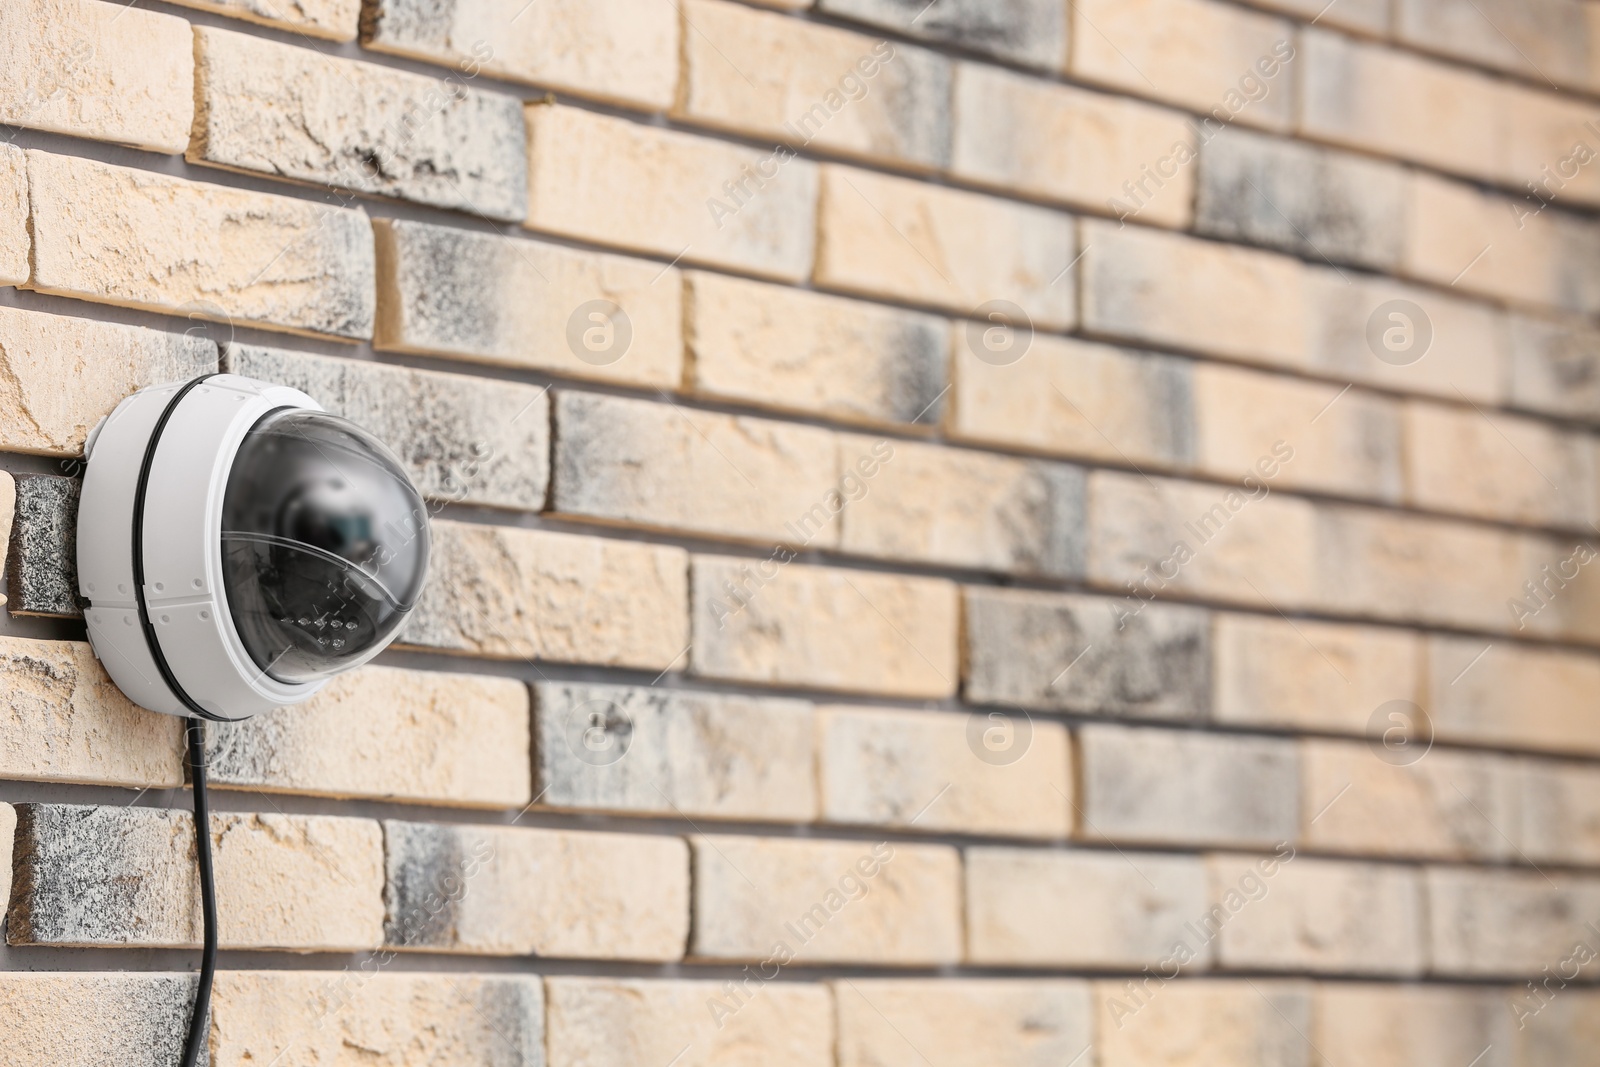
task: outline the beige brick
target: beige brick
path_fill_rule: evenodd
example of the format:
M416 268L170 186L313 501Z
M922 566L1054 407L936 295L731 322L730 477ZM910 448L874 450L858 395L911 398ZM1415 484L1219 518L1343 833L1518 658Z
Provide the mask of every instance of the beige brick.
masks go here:
M942 169L950 162L950 112L951 62L936 53L718 0L689 0L682 9L686 25L683 89L675 109L682 117L747 135L920 168Z
M383 219L375 221L379 310L373 346L381 350L425 354L656 387L677 388L683 362L682 311L677 272L644 261L565 248L561 246L408 221Z
M1575 943L1596 944L1596 917L1600 915L1600 879L1563 873L1558 883L1537 871L1435 868L1426 871L1431 937L1430 970L1444 976L1538 976L1546 966L1555 969L1571 956Z
M1305 500L1270 496L1266 483L1253 490L1194 484L1105 471L1093 472L1089 480L1090 547L1088 557L1091 582L1127 595L1124 612L1139 612L1142 600L1174 592L1270 607L1306 604L1312 597L1314 578L1320 568L1313 541L1317 514Z
M1164 974L1183 964L1203 969L1211 957L1208 943L1195 937L1186 924L1204 914L1206 893L1203 863L1192 857L1093 851L1026 850L985 847L966 850L967 959L972 963L990 965L1126 969L1161 964Z
M1286 129L1291 120L1294 67L1299 64L1291 22L1208 0L1079 0L1074 9L1071 73L1086 80L1137 95L1151 97L1212 116L1210 122L1235 122L1276 129Z
M679 14L673 7L648 0L543 0L528 6L521 0L375 0L363 21L363 44L370 49L451 65L467 78L481 73L602 100L661 109L672 104L677 81L680 43Z
M817 720L818 772L823 820L836 823L883 826L922 831L991 834L1009 837L1065 838L1071 827L1073 784L1067 731L1062 724L1043 720L1029 724L1026 739L1010 737L1022 750L993 753L984 747L991 722L985 716L863 708L836 707L819 709Z
M1504 141L1504 157L1495 176L1523 197L1518 206L1523 210L1536 210L1543 201L1557 198L1567 207L1600 203L1600 175L1591 165L1597 145L1600 110L1592 101L1546 92L1542 76L1539 89L1507 83L1499 88ZM1571 9L1579 6L1567 0Z
M1330 983L1318 985L1314 993L1314 1024L1307 1037L1320 1053L1319 1067L1333 1067L1338 1064L1363 1064L1369 1067L1456 1067L1476 1061L1478 1067L1511 1067L1510 1050L1513 1026L1500 990L1487 989Z
M1398 503L1402 493L1402 407L1390 399L1360 391L1342 391L1339 385L1316 383L1215 364L1200 364L1194 370L1195 466L1202 472L1255 488L1266 483L1269 470L1273 485Z
M150 713L131 704L105 673L87 643L6 637L0 640L0 671L8 696L0 726L0 774L9 779L76 782L137 787L177 788L183 784L181 720Z
M954 45L1053 72L1061 69L1065 60L1068 31L1066 13L1055 0L945 0L926 10L904 0L817 0L818 10L916 37ZM791 0L789 6L810 6Z
M515 680L369 666L337 678L308 702L237 723L219 724L212 728L209 768L213 783L221 787L518 809L532 799L527 688Z
M383 824L386 871L384 939L387 946L406 950L500 956L667 961L682 958L689 919L689 851L680 837L578 832L493 826L457 826L389 821Z
M1524 987L1513 991L1509 1003L1512 1015L1527 1024L1514 1033L1512 1062L1517 1067L1582 1067L1600 1042L1600 993L1578 989L1567 989L1553 1002L1541 984L1532 989ZM1565 955L1559 963L1573 958Z
M810 274L817 239L813 219L818 187L818 168L786 148L757 150L562 106L531 105L526 111L530 146L528 228L690 263L723 267L795 282Z
M1533 525L1583 528L1597 519L1595 438L1561 430L1543 422L1495 413L1414 402L1405 405L1405 450L1407 500L1416 506L1492 520L1519 522Z
M1600 690L1600 660L1591 654L1532 648L1482 639L1435 636L1428 640L1429 713L1438 737L1448 741L1533 748L1600 756L1600 723L1592 713L1593 694Z
M546 807L585 811L594 810L669 816L808 823L816 820L818 809L813 709L809 702L639 687L542 682L535 685L537 795Z
M1112 840L1159 844L1201 844L1269 847L1298 838L1296 804L1299 792L1299 754L1292 740L1207 734L1165 729L1086 724L1076 735L1082 814L1079 836L1090 841Z
M28 193L25 156L22 150L8 143L0 147L0 285L13 286L25 283L29 276L30 236L28 228Z
M1352 734L1365 732L1374 712L1391 699L1415 702L1423 700L1423 642L1419 636L1405 631L1296 620L1293 624L1277 617L1218 614L1212 631L1215 645L1213 717L1222 722Z
M723 836L692 836L695 893L691 955L704 959L820 963L862 963L927 966L956 963L961 957L961 861L955 849L941 846L866 841L789 840Z
M1096 334L1162 346L1178 347L1250 362L1299 368L1307 363L1305 268L1299 261L1284 256L1135 227L1120 228L1109 223L1085 222L1083 228L1084 259L1079 267L1083 328Z
M1066 274L1076 255L1073 219L1058 212L879 174L830 165L822 167L816 281L821 286L941 307L963 314L987 316L980 308L989 301L1005 301L1022 308L1029 324L1045 329L1068 329L1075 324L1073 282Z
M785 410L813 413L846 422L929 425L938 423L946 387L950 326L934 316L714 274L690 271L684 279L688 386L699 394Z
M30 804L18 806L16 876L7 937L13 945L195 947L201 936L199 885L195 868L193 818L188 812L161 809ZM304 951L349 951L377 947L383 934L383 842L378 823L369 820L320 816L213 814L210 829L215 860L220 944L225 948L271 948Z
M1323 25L1341 27L1380 37L1388 32L1390 20L1390 0L1342 0L1330 7L1326 5L1326 0L1250 0L1253 6L1276 12L1300 16Z
M1510 406L1540 413L1571 417L1594 423L1600 420L1600 331L1590 326L1586 319L1575 316L1554 318L1513 315L1509 317Z
M562 390L555 399L552 510L568 515L667 530L684 530L720 538L830 547L837 542L836 510L827 501L841 493L838 437L827 430L785 422L685 409L670 401L661 403Z
M1521 74L1545 84L1547 79L1579 87L1594 86L1588 50L1592 40L1585 19L1586 3L1576 0L1477 0L1477 7L1464 9L1446 0L1399 0L1395 5L1395 34L1398 39L1413 46L1477 64Z
M434 520L431 580L403 638L407 644L493 658L531 659L667 670L680 658L687 643L687 554L680 549L605 539Z
M1097 1007L1096 1029L1099 1067L1311 1067L1313 1051L1306 1036L1311 1020L1311 987L1304 983L1251 981L1206 981L1167 983L1151 996L1136 982L1101 981L1094 984Z
M967 181L1122 217L1131 214L1148 223L1186 228L1191 220L1195 178L1196 137L1181 114L1135 101L1053 83L983 64L960 63L956 71L952 172Z
M1410 976L1421 974L1425 964L1423 888L1420 873L1413 868L1291 857L1265 883L1258 875L1260 860L1249 856L1212 856L1207 861L1213 908L1229 912L1220 932L1217 949L1219 966L1229 969Z
M0 542L8 546L8 556L13 522L16 512L17 496L15 480L8 470L0 478ZM0 557L0 579L4 578L6 559ZM0 606L6 602L4 596L0 594Z
M1069 1063L1092 1045L1090 986L1085 981L844 979L832 983L838 1028L838 1067L916 1067L937 1062L943 1067L989 1067L997 1062L1022 1067L1053 1067Z
M979 355L964 332L958 334L953 361L954 388L946 422L951 437L1060 455L1169 467L1187 465L1193 448L1191 373L1189 362L1070 339L1036 336L1026 354L1015 363L1000 364Z
M0 40L0 122L74 136L125 144L173 154L187 147L194 110L194 59L190 28L183 18L91 0L19 0L10 9Z
M869 556L1011 573L1077 578L1083 574L1085 477L1081 468L1038 460L1021 460L970 450L907 442L894 443L863 436L841 436L839 450L846 499L839 538L841 550ZM849 479L851 470L861 470L862 478ZM865 473L875 466L877 474L868 480Z
M954 694L958 679L956 586L941 580L783 563L780 555L758 561L700 555L694 558L691 671L701 677L913 697L939 698Z
M372 230L365 212L184 180L97 162L28 151L28 170L32 208L33 272L29 287L40 292L279 330L355 338L371 336L374 312Z
M17 820L16 809L10 804L0 802L0 901L5 901L4 905L0 905L0 921L4 920L11 897L13 870L12 864Z
M1387 753L1379 739L1358 743L1306 740L1302 749L1303 791L1299 807L1304 845L1312 850L1414 858L1502 860L1514 858L1514 842L1508 835L1517 829L1518 799L1513 764L1497 756L1448 750L1428 751L1426 738L1407 720L1376 722L1374 729L1404 728L1408 737L1416 736L1417 751Z
M5 1056L16 1065L50 1063L63 1067L145 1067L151 1063L177 1064L181 1060L183 1041L188 1029L195 979L192 973L174 974L127 972L112 973L21 971L0 972L0 1010L6 1015Z
M526 1067L543 1062L544 1001L541 980L535 975L472 976L374 973L369 966L330 973L254 972L228 971L219 974L213 996L210 1041L212 1063L219 1067L248 1067L273 1061L286 1067L337 1062L354 1054L383 1067L414 1063L472 1063L490 1067Z
M732 984L726 982L590 977L551 977L546 979L548 1061L552 1066L584 1064L588 1067L633 1067L676 1062L675 1067L730 1067L759 1064L775 1067L832 1067L834 1028L831 1001L825 988L807 983L761 982L749 975Z
M1517 537L1522 556L1522 569L1507 584L1522 580L1504 603L1503 626L1510 632L1525 636L1540 635L1593 645L1600 644L1600 569L1589 566L1598 556L1592 538L1583 538L1574 534L1528 535Z
M520 221L526 214L526 155L521 104L515 97L469 89L458 81L443 81L229 31L200 26L195 32L197 122L187 156L191 161L358 192L382 195L501 220Z
M297 0L291 5L284 5L271 0L172 0L183 6L216 13L262 25L286 29L309 37L351 42L356 38L361 11L361 0Z
M1600 769L1586 763L1567 763L1543 760L1521 760L1511 772L1516 783L1519 823L1505 831L1515 839L1522 854L1533 862L1591 866L1600 865Z

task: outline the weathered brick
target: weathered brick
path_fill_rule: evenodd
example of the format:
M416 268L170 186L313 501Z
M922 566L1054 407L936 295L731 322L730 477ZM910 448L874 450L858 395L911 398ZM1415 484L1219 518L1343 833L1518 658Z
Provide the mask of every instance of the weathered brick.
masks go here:
M160 152L179 153L187 147L194 110L193 80L195 64L189 23L169 15L86 0L19 0L10 7L0 44L0 122L81 137L127 144Z
M637 1067L642 1064L672 1064L676 1067L717 1067L757 1063L774 1067L832 1067L834 1026L831 1001L825 988L807 983L763 982L748 973L735 982L656 981L605 977L551 977L546 979L548 1052L550 1065L584 1064L588 1067Z
M1004 301L1023 309L1026 328L1067 329L1075 324L1073 281L1066 275L1076 256L1074 222L1069 216L1046 209L830 164L822 168L816 282L825 287L928 304L987 319L987 302Z
M1197 858L1146 854L981 847L965 850L967 957L974 964L1090 968L1133 968L1167 961L1164 972L1172 968L1177 945L1185 945L1187 961L1203 969L1211 956L1208 944L1195 938L1187 923L1204 915L1206 890L1203 864Z
M1369 1067L1449 1067L1476 1062L1477 1067L1511 1067L1512 1020L1504 1005L1504 995L1500 990L1453 987L1426 987L1347 983L1318 984L1314 992L1314 1024L1307 1036L1327 1064L1363 1064Z
M284 5L271 0L172 0L184 6L216 13L267 26L286 29L309 37L343 41L355 40L361 12L361 0L297 0L291 5Z
M1588 763L1568 763L1545 760L1518 760L1510 772L1514 777L1519 822L1507 830L1529 861L1588 866L1600 866L1600 769Z
M1425 873L1429 905L1430 935L1430 969L1435 974L1451 976L1540 976L1545 967L1555 968L1571 956L1575 943L1594 944L1596 919L1600 916L1600 879L1563 873L1559 883L1536 871L1447 868L1429 868Z
M1079 267L1083 329L1097 335L1199 351L1256 363L1300 367L1307 363L1305 266L1290 257L1146 229L1087 221L1083 225L1083 262Z
M841 493L838 437L827 430L785 422L685 409L669 401L662 403L561 390L555 399L555 450L551 506L556 512L599 520L745 540L830 546L837 542L836 510L825 502Z
M929 315L714 274L690 271L684 280L688 385L697 393L781 409L814 413L848 422L931 425L939 423L946 386L950 327L944 320Z
M187 154L191 161L365 193L377 194L502 220L519 221L526 215L527 161L521 102L514 97L466 88L460 81L443 81L229 31L200 26L195 32L197 114L194 137Z
M212 1005L210 1048L215 1067L244 1067L273 1061L287 1065L336 1063L352 1054L384 1067L426 1063L471 1063L489 1067L541 1067L544 1063L544 999L541 981L536 975L478 975L376 974L368 966L331 973L223 972L218 975Z
M789 840L723 836L691 837L695 891L691 955L705 959L825 963L866 963L912 965L953 964L961 958L961 862L956 850L944 846L862 841Z
M1271 496L1268 482L1249 489L1201 485L1099 470L1089 479L1090 519L1089 576L1094 583L1126 593L1116 615L1136 614L1151 597L1176 592L1268 607L1300 605L1311 601L1322 562L1315 554L1316 509L1305 500Z
M818 0L819 10L921 38L951 44L1052 71L1064 66L1068 31L1065 11L1052 0L948 0L926 8L916 0Z
M1317 261L1348 263L1380 269L1393 269L1400 260L1406 185L1404 169L1357 156L1230 127L1206 141L1201 153L1195 214L1197 231L1224 239L1267 246Z
M1391 399L1361 391L1342 391L1342 387L1214 364L1200 364L1193 369L1195 468L1206 473L1243 484L1252 491L1268 483L1267 471L1274 471L1271 484L1398 503L1403 492L1403 461L1413 458L1402 450L1402 406Z
M356 338L371 337L375 305L372 230L365 212L207 184L31 150L28 155L34 266L28 287L46 293L273 329Z
M842 979L832 983L838 1030L838 1067L912 1067L916 1064L937 1062L943 1067L989 1067L997 1062L1020 1067L1056 1067L1082 1055L1092 1044L1090 991L1087 982L1068 980L986 980Z
M0 578L4 577L6 559L9 549L16 504L16 488L13 476L8 472L2 472L0 476L0 545L6 546L7 552L0 556ZM0 594L0 605L6 604L6 598Z
M1539 421L1414 401L1404 406L1405 430L1406 496L1416 506L1494 520L1582 529L1597 520L1594 437L1564 431Z
M521 683L508 679L372 667L335 678L309 702L236 723L213 726L208 765L212 781L220 787L415 801L500 808L523 806L530 798L528 690Z
M15 481L15 519L4 569L8 584L8 609L12 614L68 616L81 616L76 560L77 511L82 482L74 478L34 474Z
M15 286L27 281L29 274L30 237L28 229L28 197L25 154L7 141L0 149L0 285Z
M1287 128L1291 120L1294 67L1299 64L1291 22L1210 0L1080 0L1074 7L1071 73L1088 81L1141 96L1148 96L1209 115L1208 126L1232 121L1275 129Z
M979 352L964 334L958 337L953 362L954 389L946 422L952 437L1048 453L1168 467L1187 465L1193 451L1192 372L1188 361L1067 339L1039 336L1018 362L1001 364Z
M0 803L0 900L5 902L4 906L0 906L0 922L4 919L11 897L15 835L17 816L15 808L9 803Z
M1313 1067L1313 1051L1306 1036L1312 1019L1311 987L1305 983L1249 981L1209 981L1166 983L1150 996L1139 983L1107 981L1095 983L1098 1067Z
M1573 0L1476 0L1476 6L1462 7L1447 0L1396 0L1394 26L1396 39L1415 47L1537 79L1541 84L1550 78L1567 85L1591 88L1595 85L1590 56L1593 39L1585 19L1586 4Z
M1185 229L1193 216L1195 135L1181 114L1135 101L1049 82L986 65L962 62L957 69L955 88L955 125L951 172L969 181L1119 216L1136 215L1143 221Z
M833 707L820 709L817 718L818 773L823 820L836 823L895 827L932 832L951 832L1022 837L1065 838L1072 824L1072 771L1067 730L1059 722L1031 722L1025 739L1017 734L1008 739L1022 750L991 755L983 748L988 721L985 717L884 709Z
M201 936L199 888L195 867L193 818L188 812L162 809L19 804L15 884L7 936L13 945L195 947ZM210 818L222 947L346 951L375 947L382 941L383 847L379 824L368 820L320 816L225 814Z
M1087 725L1078 732L1077 741L1083 816L1079 835L1090 841L1106 839L1146 843L1269 846L1296 840L1299 830L1295 809L1300 792L1299 754L1294 741L1104 725Z
M536 685L535 789L541 804L554 808L801 823L815 821L818 808L812 706L807 702L651 688L542 682Z
M1592 423L1600 421L1600 333L1581 318L1546 318L1512 314L1508 323L1510 350L1510 405L1537 413L1577 418Z
M813 217L818 187L818 167L784 147L761 151L564 106L532 105L527 108L529 147L529 210L526 225L532 229L697 264L720 266L796 282L810 274L817 238Z
M59 972L17 971L0 972L0 1010L6 1015L5 1056L14 1065L50 1063L62 1067L180 1067L197 980L193 974ZM208 1062L203 1051L199 1062Z
M837 440L842 471L862 470L863 479L841 479L846 496L838 542L843 551L878 557L1012 573L1068 578L1081 576L1084 568L1085 476L1081 468L1039 460L1022 460L970 450L846 435ZM892 449L869 480L861 467Z
M230 344L223 360L228 371L302 389L332 411L361 425L389 445L404 464L426 498L536 511L544 507L549 472L550 428L548 391L533 386L248 345Z
M0 639L0 672L8 697L0 724L0 774L9 779L76 782L143 787L176 788L183 783L181 719L152 714L131 704L105 673L86 643L5 637Z
M683 363L682 308L675 271L634 259L569 249L557 245L385 218L375 222L379 300L374 346L380 350L429 354L651 386L677 388Z
M1545 201L1558 199L1566 206L1600 204L1600 175L1593 166L1600 111L1588 100L1548 92L1543 89L1503 82L1499 90L1504 155L1494 175L1504 185L1514 189L1521 198L1512 214L1538 210Z
M1375 710L1390 700L1421 701L1424 691L1421 636L1405 631L1296 620L1293 624L1277 617L1217 614L1212 632L1215 648L1212 717L1221 722L1352 734L1364 732Z
M374 0L363 13L362 38L366 48L454 66L466 78L482 73L599 99L660 109L672 104L678 77L679 14L674 8L647 0L556 0L528 5L522 0Z
M687 554L680 549L604 539L435 520L433 524L432 573L422 599L402 638L405 643L492 658L522 658L667 670L676 663L688 643Z
M1592 712L1593 695L1600 686L1600 660L1591 654L1533 648L1482 639L1437 636L1427 639L1429 716L1438 736L1448 741L1533 748L1600 756L1600 722Z
M965 692L968 702L1086 713L1181 719L1204 717L1208 706L1211 647L1207 612L1177 605L1152 605L1132 616L1120 601L1079 595L969 587L963 589Z
M951 62L936 53L718 0L690 0L682 7L686 26L683 88L675 110L683 117L748 135L921 168L942 169L949 164L951 143Z
M1513 991L1510 1003L1511 1014L1528 1025L1515 1029L1511 1063L1516 1067L1582 1067L1600 1042L1600 992L1577 989L1566 989L1552 1001L1541 983L1530 989L1525 987ZM1558 963L1573 958L1563 955Z
M1323 0L1249 0L1252 5L1273 11L1300 16L1328 26L1337 26L1381 37L1388 32L1390 20L1390 0L1342 0L1330 6Z
M689 851L680 837L413 823L388 820L383 825L386 870L384 942L395 949L480 955L666 961L682 958L689 919Z
M1257 857L1222 855L1207 858L1213 906L1230 912L1217 941L1218 967L1230 969L1409 976L1420 975L1425 965L1425 916L1422 877L1414 868L1302 858L1286 859L1267 882L1261 879Z

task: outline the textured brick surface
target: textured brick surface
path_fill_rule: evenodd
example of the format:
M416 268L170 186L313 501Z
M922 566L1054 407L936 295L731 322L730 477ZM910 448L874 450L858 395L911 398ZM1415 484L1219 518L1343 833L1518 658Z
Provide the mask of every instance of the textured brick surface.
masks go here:
M73 478L49 475L31 475L15 480L15 520L4 569L7 581L8 609L13 614L76 616L81 614L77 580L76 553L77 512L81 482Z
M817 0L820 11L940 42L949 43L1051 71L1064 65L1068 31L1065 14L1052 0L944 0L936 10L923 10L915 0Z
M1097 1046L1100 1067L1176 1067L1194 1065L1241 1067L1310 1067L1317 1062L1306 1036L1312 1017L1311 987L1305 983L1252 981L1206 981L1164 985L1152 996L1138 985L1107 980L1095 983Z
M1064 838L1072 825L1073 776L1067 731L1060 723L1041 721L1017 728L999 740L1005 747L994 756L985 746L987 729L998 725L985 717L864 708L828 707L817 712L817 749L822 818L830 822L906 828L911 830L1052 838Z
M692 839L695 893L691 955L710 959L758 961L847 962L908 965L952 964L961 957L960 858L954 849L942 846L865 841L788 841L747 837L697 836Z
M1524 4L1511 0L1483 0L1477 8L1464 10L1444 0L1399 0L1395 5L1395 31L1399 40L1430 51L1531 77L1543 83L1547 79L1581 87L1593 87L1596 79L1587 47L1593 37L1585 20L1585 5L1567 0L1541 0Z
M1439 737L1453 740L1600 755L1600 726L1588 710L1595 685L1600 685L1600 661L1589 655L1534 649L1475 639L1437 636L1428 640L1426 666L1432 698L1428 711Z
M1323 0L1252 0L1254 6L1270 10L1299 16L1308 20L1315 20L1319 25L1338 26L1363 32L1369 35L1381 36L1389 29L1391 0L1344 0L1328 8Z
M49 1062L66 1067L179 1067L194 994L194 976L187 974L66 972L62 973L9 971L0 976L0 1005L7 1017L5 1055L16 1064Z
M1544 1002L1535 992L1522 989L1513 995L1513 1015L1518 1008L1527 1013L1540 1009L1525 1028L1517 1030L1513 1036L1514 1067L1536 1067L1543 1064L1581 1065L1600 1041L1600 994L1584 990L1569 989L1555 1002Z
M384 941L396 949L483 955L672 961L682 956L689 918L688 850L681 839L671 837L411 823L390 820L383 824L386 871Z
M1538 412L1577 418L1592 423L1600 419L1600 333L1579 318L1553 318L1513 315L1508 324L1511 351L1515 357L1510 361L1510 402L1516 407Z
M1600 865L1600 771L1588 764L1527 760L1519 762L1512 771L1521 823L1505 832L1512 834L1523 854L1536 863L1549 862L1569 864Z
M811 704L801 701L608 685L574 685L544 682L536 686L535 762L539 802L549 807L686 817L811 822L818 811Z
M1165 961L1164 972L1171 972L1173 954L1188 957L1202 970L1210 958L1210 949L1186 925L1206 914L1205 870L1198 858L1109 852L1075 852L973 848L966 851L967 957L974 963L1017 966L1132 969ZM1189 951L1175 952L1180 943Z
M1396 987L1389 984L1319 984L1314 993L1314 1028L1306 1034L1328 1063L1361 1063L1379 1067L1416 1067L1477 1062L1485 1067L1509 1067L1515 1022L1506 1010L1504 993L1495 989Z
M1088 983L1068 980L1050 981L938 981L887 979L847 979L832 983L838 1025L838 1067L902 1067L934 1061L951 1067L983 1067L998 1062L1024 1067L1056 1067L1091 1047L1091 1003Z
M16 507L16 491L15 480L9 472L5 472L0 478L0 544L4 544L9 550ZM5 562L4 557L0 557L0 578L4 575ZM6 602L4 596L0 594L0 606Z
M32 211L33 271L29 286L41 292L267 328L354 338L371 337L374 313L372 230L364 212L196 182L79 159L29 151L28 166Z
M1545 967L1560 968L1579 942L1592 944L1594 916L1600 915L1600 879L1564 874L1559 884L1538 872L1434 868L1426 872L1430 929L1430 968L1435 974L1467 976L1541 976Z
M526 213L526 155L520 102L514 98L365 63L353 62L239 33L202 27L195 32L197 122L190 160L359 192L384 195L503 220L520 221Z
M0 285L20 285L29 277L30 235L28 229L28 192L25 154L9 143L0 148Z
M216 13L258 24L286 29L308 37L344 41L356 38L361 9L361 0L297 0L291 5L283 5L270 0L174 0L183 6Z

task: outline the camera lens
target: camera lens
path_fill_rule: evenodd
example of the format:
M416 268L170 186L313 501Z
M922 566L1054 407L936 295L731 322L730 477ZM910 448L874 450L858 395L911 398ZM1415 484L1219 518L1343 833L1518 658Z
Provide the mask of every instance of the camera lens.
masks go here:
M257 668L282 683L303 683L325 678L360 661L396 634L419 598L427 570L430 546L426 507L396 458L379 440L350 422L322 412L286 408L266 415L250 430L236 456L224 496L221 534L225 593L234 626Z

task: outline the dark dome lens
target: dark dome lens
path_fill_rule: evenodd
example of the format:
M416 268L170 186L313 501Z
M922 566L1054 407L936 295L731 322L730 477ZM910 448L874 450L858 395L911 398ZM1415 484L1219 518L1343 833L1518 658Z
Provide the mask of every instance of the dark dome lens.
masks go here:
M268 414L249 431L235 459L224 496L221 534L225 592L233 622L252 660L266 674L283 683L301 683L321 679L362 661L396 634L420 596L431 550L425 505L394 455L372 435L343 419L325 413L291 409Z

